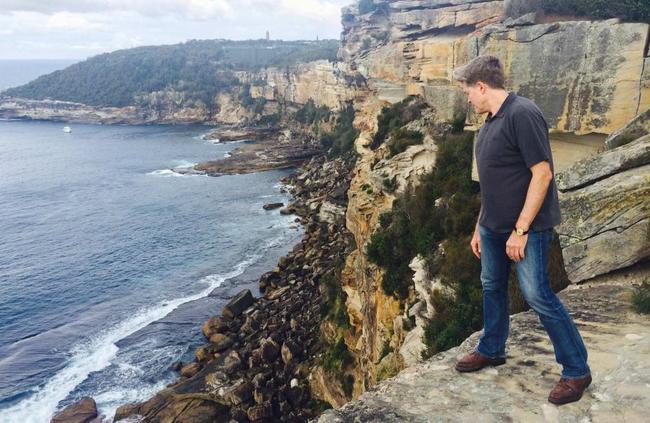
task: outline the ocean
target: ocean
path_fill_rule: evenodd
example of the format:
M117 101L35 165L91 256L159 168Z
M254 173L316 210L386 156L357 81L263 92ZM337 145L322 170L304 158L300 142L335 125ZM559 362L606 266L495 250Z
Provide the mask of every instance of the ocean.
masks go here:
M296 171L291 169L216 177L174 174L169 168L222 157L239 144L214 144L201 138L210 128L199 125L116 126L71 124L72 133L62 132L63 123L28 121L1 121L0 130L0 307L0 418L3 423L47 422L56 411L86 395L95 398L100 412L111 418L117 406L146 399L178 377L169 367L174 361L191 361L196 348L205 342L200 327L210 316L218 314L228 299L244 288L249 288L259 297L258 276L267 271L302 238L303 230L293 217L262 209L264 203L289 201L290 194L281 192L280 178Z

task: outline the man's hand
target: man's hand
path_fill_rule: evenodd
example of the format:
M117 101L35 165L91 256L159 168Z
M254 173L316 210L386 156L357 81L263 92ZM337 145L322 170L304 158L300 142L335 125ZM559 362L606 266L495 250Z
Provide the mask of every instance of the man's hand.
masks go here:
M513 261L518 262L524 258L524 252L528 237L528 234L522 235L517 235L515 231L513 230L506 244L506 253L509 258Z
M481 250L480 249L480 234L478 229L477 228L474 232L472 239L470 243L473 252L476 256L476 257L480 259Z

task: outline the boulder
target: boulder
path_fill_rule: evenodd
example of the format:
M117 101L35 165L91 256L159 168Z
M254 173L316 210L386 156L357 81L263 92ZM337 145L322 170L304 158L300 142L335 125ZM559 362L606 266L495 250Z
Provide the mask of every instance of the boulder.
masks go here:
M613 149L650 133L650 108L635 117L622 127L614 132L605 140L605 144L608 149Z
M80 400L70 405L57 414L51 419L51 423L89 423L98 416L95 400L89 397L85 397Z
M270 203L263 205L263 209L266 210L271 210L285 206L283 205L285 204L281 202L278 202L274 203Z
M227 317L232 318L238 316L248 307L254 303L254 299L250 290L248 289L244 289L237 294L223 307L222 314Z
M246 381L240 381L240 382L232 386L224 393L224 397L227 401L233 405L238 405L244 403L252 398L252 393L253 387L251 383Z
M220 333L218 333L213 335L210 339L214 352L220 352L225 350L229 348L233 345L234 341L231 337Z
M559 235L567 275L572 282L577 282L636 263L650 255L650 163L636 168L629 169L593 183L583 188L561 193L559 197L563 220L557 231Z
M228 331L229 325L229 320L221 316L214 316L204 323L202 330L204 335L209 338L216 333L223 333Z
M190 363L184 366L183 366L181 370L180 371L181 376L188 378L190 378L198 373L202 366L198 363Z
M588 184L622 171L650 163L650 135L645 135L630 143L624 144L620 146L593 157L587 157L573 164L570 168L558 173L556 177L557 188L561 191L566 191L582 187Z
M254 406L249 408L247 412L247 417L253 422L271 418L273 417L273 413L272 406L270 402L266 402L266 403Z

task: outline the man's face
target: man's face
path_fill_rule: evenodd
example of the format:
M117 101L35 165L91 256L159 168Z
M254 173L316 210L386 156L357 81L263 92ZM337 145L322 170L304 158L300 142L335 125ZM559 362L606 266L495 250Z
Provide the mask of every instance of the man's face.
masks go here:
M473 85L469 85L465 82L461 82L461 87L463 91L468 97L468 102L473 106L476 113L481 114L485 113L489 111L486 104L486 87L484 83L480 81Z

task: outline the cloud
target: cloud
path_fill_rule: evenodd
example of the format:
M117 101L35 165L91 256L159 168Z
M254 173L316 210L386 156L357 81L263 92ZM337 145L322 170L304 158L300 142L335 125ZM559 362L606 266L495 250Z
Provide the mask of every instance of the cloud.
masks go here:
M193 39L207 39L224 38L237 40L263 38L267 29L272 39L291 39L339 38L341 30L340 8L354 0L97 0L0 0L0 26L4 40L0 45L0 58L67 58L85 56L141 45L173 44Z
M66 12L57 12L47 18L46 24L46 28L72 30L94 30L106 28L106 25L96 22L91 22L88 18L83 15Z

